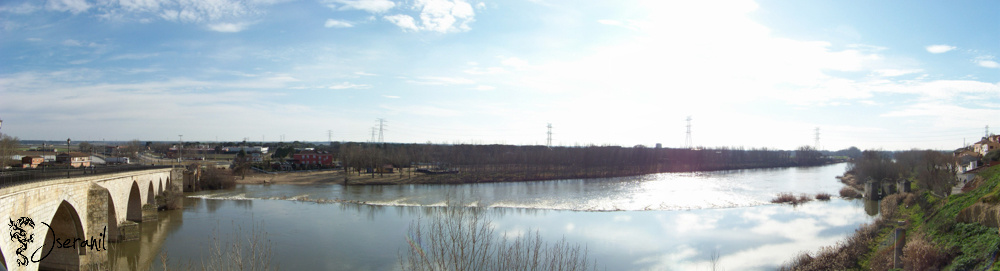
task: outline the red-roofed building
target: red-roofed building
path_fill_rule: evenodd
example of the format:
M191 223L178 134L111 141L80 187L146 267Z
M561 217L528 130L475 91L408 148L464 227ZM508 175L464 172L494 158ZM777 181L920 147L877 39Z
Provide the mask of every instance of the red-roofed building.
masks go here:
M40 156L23 156L21 160L22 162L22 167L25 168L36 168L44 162L44 158Z
M293 158L297 164L309 165L316 164L326 166L334 166L334 155L330 153L325 152L309 151L303 151L293 155Z

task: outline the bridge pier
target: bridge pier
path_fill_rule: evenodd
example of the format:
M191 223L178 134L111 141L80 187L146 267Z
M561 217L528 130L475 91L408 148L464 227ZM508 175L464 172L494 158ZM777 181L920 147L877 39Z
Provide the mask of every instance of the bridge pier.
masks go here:
M158 211L157 205L153 204L144 204L142 207L142 220L140 221L144 222L157 221L158 219L158 215L157 211Z

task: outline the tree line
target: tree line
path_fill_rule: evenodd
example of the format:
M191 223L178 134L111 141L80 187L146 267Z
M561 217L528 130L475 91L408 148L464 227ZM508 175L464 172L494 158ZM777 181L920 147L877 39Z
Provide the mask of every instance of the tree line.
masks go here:
M929 150L917 150L890 152L877 150L867 150L849 166L847 172L855 176L857 180L863 183L870 180L876 183L875 188L881 187L884 182L896 183L901 180L907 180L917 183L917 190L928 190L940 195L947 195L955 181L956 160L952 153Z
M519 173L525 176L543 178L548 175L587 177L600 177L634 175L664 172L678 172L821 165L830 162L820 152L808 147L802 147L795 151L776 150L763 148L757 149L731 148L689 149L607 146L563 147L500 145L456 145L410 144L335 143L328 146L316 146L317 150L334 153L344 166L358 169L383 167L388 165L394 167L409 167L413 165L457 170L487 177L494 173Z

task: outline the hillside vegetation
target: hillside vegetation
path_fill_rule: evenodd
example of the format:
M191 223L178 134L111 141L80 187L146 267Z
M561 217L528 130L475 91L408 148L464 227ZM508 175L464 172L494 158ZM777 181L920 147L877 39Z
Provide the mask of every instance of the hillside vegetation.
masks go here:
M1000 266L997 262L997 255L1000 248L1000 235L997 227L1000 223L1000 166L981 171L973 182L965 186L964 193L941 197L939 182L930 180L931 174L921 172L933 167L932 163L925 163L915 168L894 168L902 174L896 176L912 178L915 192L893 194L886 197L880 202L880 216L872 223L863 225L852 235L836 244L812 253L804 252L788 262L779 270L1000 270ZM897 244L894 232L897 227L904 229L904 242ZM898 260L894 260L898 245L902 254Z

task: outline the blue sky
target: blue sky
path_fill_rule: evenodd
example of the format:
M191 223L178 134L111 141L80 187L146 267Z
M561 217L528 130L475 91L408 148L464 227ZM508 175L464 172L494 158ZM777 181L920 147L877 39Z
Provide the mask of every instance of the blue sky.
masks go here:
M570 146L594 144L683 146L685 139L685 118L691 115L694 145L791 148L814 144L815 128L820 128L820 148L955 149L984 135L986 125L1000 131L1000 3L993 1L948 2L858 1L616 1L310 0L306 1L158 0L56 0L52 1L6 1L0 4L0 116L3 132L23 139L126 140L176 140L181 133L186 141L243 140L325 141L330 130L337 141L369 141L377 118L387 119L384 140L394 142L545 144L547 123L553 123L553 144Z

